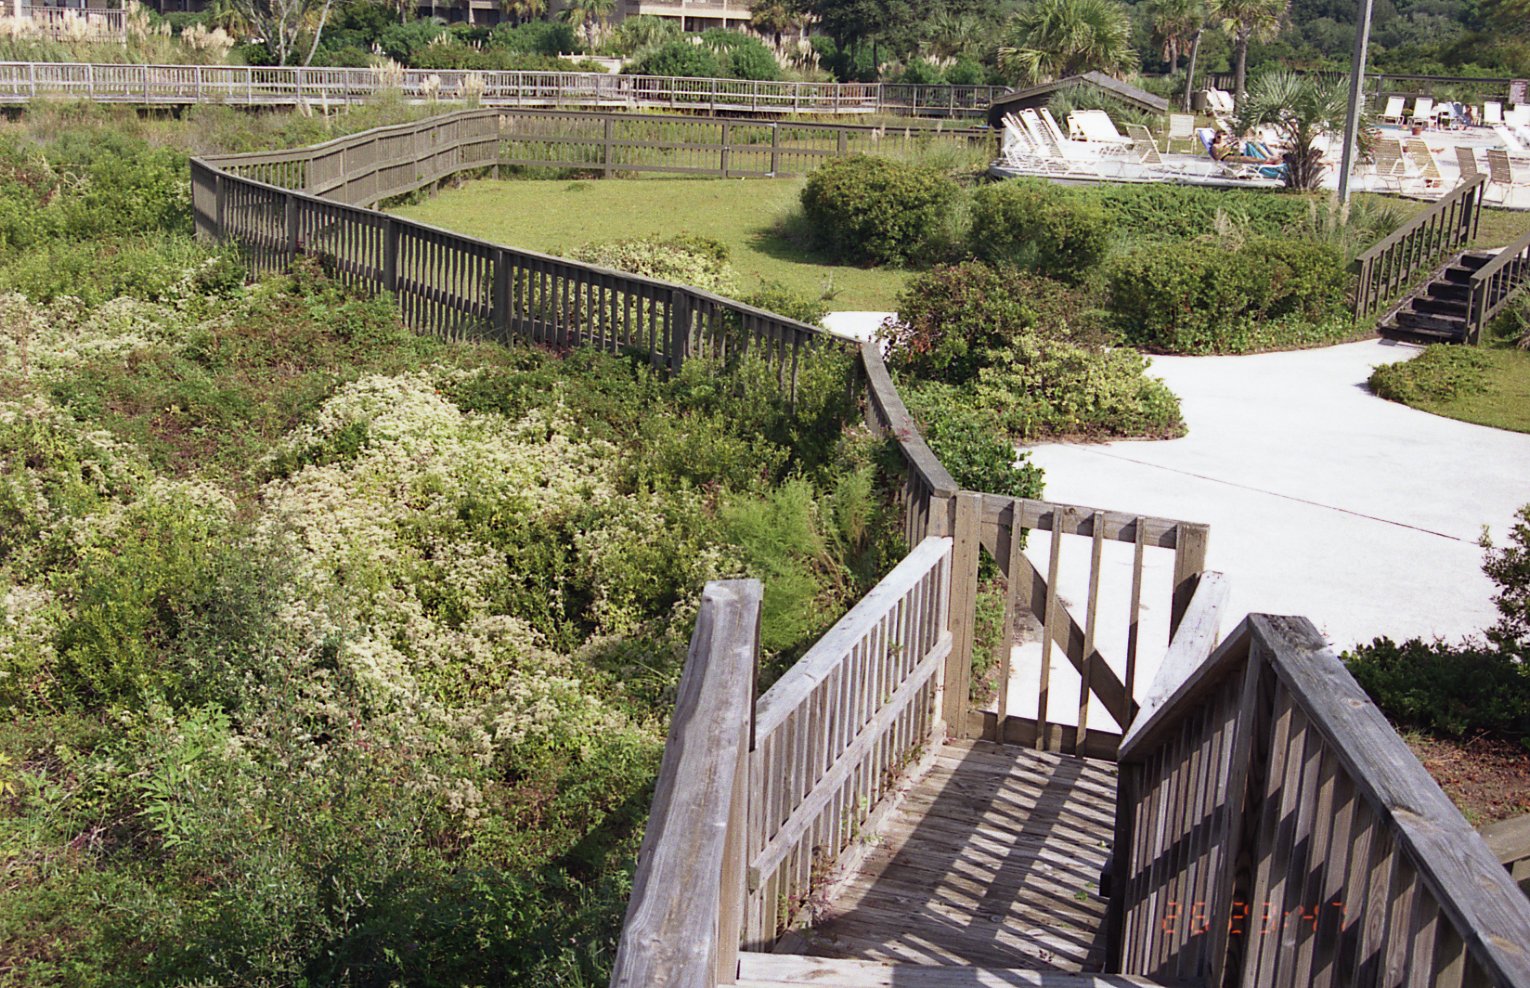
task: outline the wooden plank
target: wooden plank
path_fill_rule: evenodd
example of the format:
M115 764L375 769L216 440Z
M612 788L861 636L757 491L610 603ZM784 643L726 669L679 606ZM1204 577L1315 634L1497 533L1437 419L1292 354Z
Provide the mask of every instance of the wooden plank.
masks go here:
M1473 830L1347 672L1315 627L1305 619L1254 615L1249 618L1251 630L1271 651L1273 666L1322 734L1353 780L1391 830L1447 918L1466 941L1469 953L1493 978L1505 984L1530 984L1530 902L1516 887L1484 840Z
M1041 621L1043 626L1038 695L1038 723L1041 729L1038 735L1038 747L1046 742L1049 717L1049 704L1051 661L1059 609L1058 588L1062 536L1054 529L1050 540L1048 568ZM1083 664L1088 665L1087 655ZM1069 510L1064 508L1065 517Z
M953 637L953 646L945 668L944 682L943 717L950 731L965 732L970 701L972 658L975 629L975 614L980 550L979 527L980 496L965 491L956 495L948 614Z
M1173 729L1173 722L1196 698L1217 687L1221 676L1237 661L1246 642L1239 631L1229 641L1229 647L1216 648L1230 587L1221 573L1203 573L1179 633L1174 636L1138 714L1122 739L1122 758L1130 758L1132 751L1142 746L1151 746L1162 731Z
M1480 833L1490 849L1506 867L1511 867L1516 863L1530 859L1530 814L1520 816L1486 825L1481 828Z
M718 921L734 894L721 888L726 862L734 861L728 828L736 823L735 782L742 750L747 745L762 593L758 580L710 582L704 591L689 655L678 686L676 708L661 765L613 971L611 985L709 984L725 951L718 935Z
M1040 516L1034 527L1052 531L1053 510L1070 509L1065 519L1061 513L1056 515L1064 534L1092 537L1096 514L1102 518L1105 540L1129 543L1135 543L1140 525L1146 546L1174 549L1184 533L1207 527L1177 520L1142 516L1087 506L1038 501L984 493L982 519L985 529L1012 524L1014 515L1017 508L1029 517Z
M1169 634L1172 641L1192 600L1200 574L1204 571L1209 533L1208 526L1183 524L1177 534L1174 562L1172 604Z

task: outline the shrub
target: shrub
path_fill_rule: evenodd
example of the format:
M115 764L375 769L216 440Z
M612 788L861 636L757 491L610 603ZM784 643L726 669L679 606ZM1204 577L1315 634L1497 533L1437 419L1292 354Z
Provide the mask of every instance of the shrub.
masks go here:
M1484 533L1481 544L1485 551L1484 571L1497 587L1494 602L1500 616L1498 624L1488 631L1488 637L1504 651L1516 653L1523 660L1530 661L1530 503L1520 508L1510 532L1510 544L1500 548L1494 545L1488 534Z
M709 78L722 77L724 73L717 57L709 50L682 38L671 41L640 55L623 69L626 74Z
M946 215L960 195L954 182L936 169L861 155L831 161L810 177L800 197L814 242L839 258L892 264L927 259L947 240Z
M711 292L731 293L736 276L727 259L727 246L709 238L682 235L668 238L635 238L586 244L569 253L573 259L643 276L687 285Z
M1487 386L1485 373L1492 363L1490 357L1473 348L1435 343L1413 359L1375 367L1367 383L1375 394L1385 399L1411 405L1450 401L1456 398L1482 393Z
M535 20L512 27L497 27L490 33L488 45L520 53L552 56L579 51L578 43L573 25L562 21Z
M753 80L774 80L780 78L780 68L773 53L758 39L738 31L722 29L711 29L701 35L702 44L710 49L716 54L719 66L725 75L735 78Z
M1354 332L1347 308L1350 278L1337 247L1308 241L1260 238L1221 247L1198 240L1139 248L1116 259L1108 274L1111 322L1124 339L1149 351L1171 353L1238 353L1328 341Z
M1030 303L1026 277L978 263L971 262L936 268L917 278L899 298L898 320L885 326L881 335L888 341L887 356L889 366L917 377L959 383L972 379L987 359L987 352L1036 326L1036 313Z
M1075 196L1096 203L1115 220L1117 228L1130 239L1141 241L1181 240L1212 235L1229 226L1245 228L1257 234L1272 236L1304 223L1310 214L1312 199L1304 195L1271 195L1265 191L1203 188L1156 183L1135 184L1106 184L1070 191Z
M944 73L940 67L923 58L917 58L909 63L895 81L899 83L911 85L938 85L947 81Z
M1105 209L1046 180L1017 179L980 187L973 195L972 220L969 244L972 252L988 261L1006 263L1076 283L1088 275L1104 260L1112 235L1112 223Z
M966 86L977 86L986 84L989 80L989 73L982 63L968 56L963 56L946 71L946 82L951 85Z
M1031 463L1027 454L1017 452L995 416L987 410L973 405L964 393L950 385L937 382L922 382L903 391L911 412L920 423L921 431L929 446L957 483L964 489L1029 498L1040 498L1042 491L1042 470Z
M1511 654L1485 645L1453 646L1441 641L1427 642L1416 638L1400 644L1382 637L1343 656L1352 675L1393 722L1458 737L1481 730L1530 746L1530 676L1525 663Z

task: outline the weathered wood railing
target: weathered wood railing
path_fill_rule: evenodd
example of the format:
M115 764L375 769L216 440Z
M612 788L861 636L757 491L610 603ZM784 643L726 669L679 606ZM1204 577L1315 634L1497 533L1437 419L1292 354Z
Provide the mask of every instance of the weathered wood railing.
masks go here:
M501 111L502 164L597 171L603 174L655 172L720 177L785 177L805 174L835 158L858 152L885 154L933 143L990 152L994 141L993 132L985 128L877 127L777 121L719 119L695 116L664 116L586 111L510 109Z
M941 733L936 698L952 648L949 610L952 545L950 538L926 538L762 696L757 705L749 784L749 889L744 934L745 947L764 949L774 942L817 877L840 856L882 806L903 767Z
M951 539L931 538L922 542L764 695L752 700L757 658L760 588L754 580L708 584L682 679L612 980L613 986L706 985L733 982L739 947L769 948L818 878L885 807L901 770L941 734L936 699L951 651L948 611Z
M370 68L155 65L37 62L0 62L0 103L14 104L59 97L143 105L183 105L210 103L256 106L337 105L366 101L391 90L417 102L475 99L487 106L615 107L762 113L892 114L944 117L981 116L1001 87L909 86L874 83L807 83L545 71L484 71L405 69L389 72Z
M669 730L613 972L612 985L643 988L654 985L697 986L734 982L744 901L747 761L752 737L754 690L762 590L757 580L710 582L704 591Z
M1496 315L1530 283L1530 233L1505 248L1472 275L1469 300L1467 328L1467 343L1480 343L1483 331Z
M1530 902L1358 686L1307 620L1253 615L1187 676L1183 664L1167 665L1151 706L1133 723L1121 745L1110 938L1112 971L1166 979L1182 978L1218 985L1530 985Z
M804 352L833 339L817 328L701 290L491 243L379 212L362 205L430 185L453 173L497 163L497 112L473 111L367 132L293 152L192 159L192 206L199 235L242 244L257 272L285 271L300 257L314 258L350 284L393 294L409 327L446 338L519 338L558 347L582 345L647 353L654 364L675 370L694 356L730 362L747 352L766 361L793 395Z
M1358 321L1383 310L1422 273L1432 269L1444 257L1462 249L1476 236L1487 178L1480 175L1464 182L1357 257L1353 265L1359 277L1354 290L1353 313Z
M1530 813L1486 826L1481 829L1483 838L1520 888L1530 896Z

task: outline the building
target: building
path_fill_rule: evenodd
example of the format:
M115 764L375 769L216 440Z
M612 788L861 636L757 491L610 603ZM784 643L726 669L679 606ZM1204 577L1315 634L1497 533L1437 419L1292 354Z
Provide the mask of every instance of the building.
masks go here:
M742 28L748 26L751 16L750 3L746 0L622 0L621 11L623 16L647 15L679 19L685 30L701 31L713 28Z
M119 7L109 9L103 0L67 0L63 2L33 3L26 0L0 0L0 16L20 22L18 27L11 29L17 33L53 40L90 41L125 41L125 11Z

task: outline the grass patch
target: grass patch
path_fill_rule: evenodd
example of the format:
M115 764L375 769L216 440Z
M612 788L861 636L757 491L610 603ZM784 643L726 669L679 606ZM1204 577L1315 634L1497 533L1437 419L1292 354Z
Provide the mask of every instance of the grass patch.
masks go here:
M1472 348L1449 345L1434 345L1413 360L1376 368L1370 379L1370 386L1378 395L1435 414L1471 423L1530 434L1530 353L1514 349Z
M781 219L795 210L805 179L758 179L742 180L657 178L638 181L565 180L471 181L426 201L395 210L399 215L499 243L545 252L567 253L588 242L635 237L670 236L680 232L712 238L727 245L744 294L774 282L806 296L822 297L831 311L861 310L890 311L910 274L904 271L833 264L780 231Z
M1491 248L1505 246L1530 232L1530 212L1501 209L1489 205L1482 210L1479 221L1478 234L1471 246L1475 248ZM1402 211L1398 224L1406 222L1418 214L1432 207L1433 203L1368 193L1355 196L1355 202L1370 201L1388 203Z

